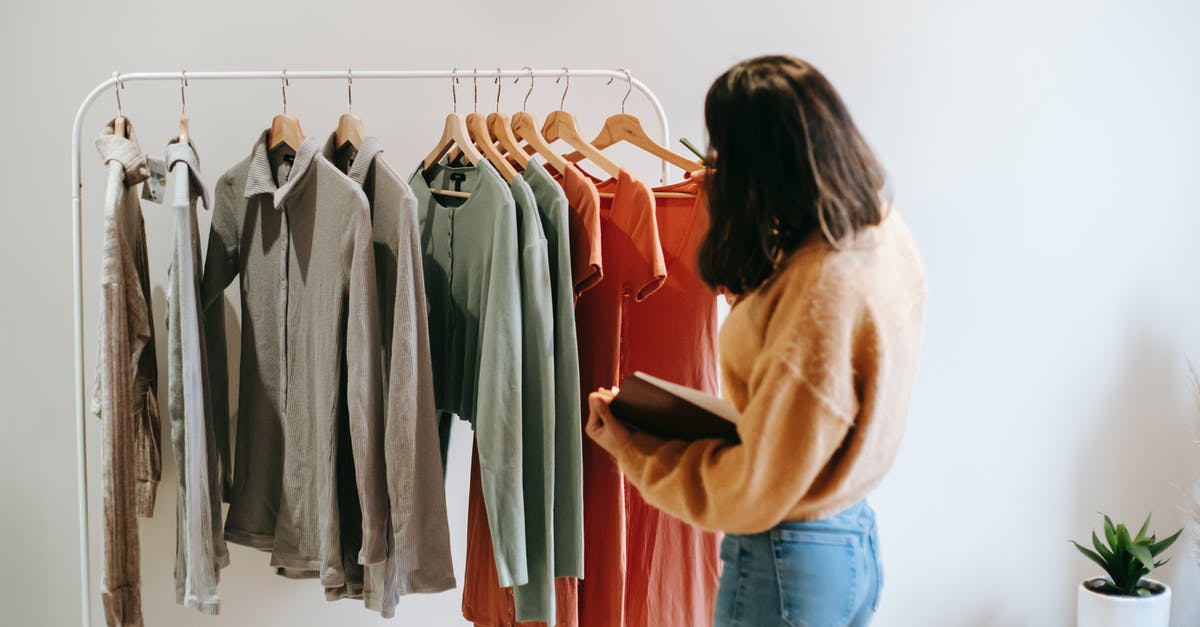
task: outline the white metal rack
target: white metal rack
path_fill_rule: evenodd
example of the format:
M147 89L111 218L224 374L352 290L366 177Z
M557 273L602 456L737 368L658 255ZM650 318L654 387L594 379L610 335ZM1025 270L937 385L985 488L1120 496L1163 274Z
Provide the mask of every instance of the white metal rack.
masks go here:
M81 193L82 189L80 145L83 121L95 100L109 88L121 89L125 82L145 81L269 80L342 79L452 79L466 77L466 71L451 70L246 71L217 72L201 71L113 73L112 77L100 83L84 98L75 115L71 137L72 207L72 252L74 320L74 354L76 406L77 484L78 490L82 626L91 626L91 594L86 442L86 404L84 376ZM472 78L513 78L530 77L602 78L625 81L649 100L659 120L662 146L670 143L668 122L664 108L652 90L625 70L591 69L523 69L471 70ZM665 180L666 162L662 166Z

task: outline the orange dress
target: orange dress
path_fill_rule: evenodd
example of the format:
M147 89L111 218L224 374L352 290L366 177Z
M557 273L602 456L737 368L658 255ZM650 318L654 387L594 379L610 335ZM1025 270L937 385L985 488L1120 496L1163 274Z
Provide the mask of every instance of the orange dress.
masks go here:
M691 178L679 183L654 190L696 194L696 198L655 198L657 225L667 270L667 282L651 297L628 307L625 334L627 370L643 372L713 394L718 394L717 327L717 296L697 275L697 251L709 224L701 181ZM627 576L625 584L625 626L630 627L655 627L659 626L698 627L712 625L718 583L721 534L707 532L687 524L645 503L632 483L625 482ZM610 190L610 182L599 185L601 191Z

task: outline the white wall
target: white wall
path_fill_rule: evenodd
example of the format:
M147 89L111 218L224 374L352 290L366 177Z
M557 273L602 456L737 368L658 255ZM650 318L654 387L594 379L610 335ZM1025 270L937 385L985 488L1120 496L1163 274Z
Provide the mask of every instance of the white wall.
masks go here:
M1193 2L761 2L552 2L466 0L456 3L234 2L130 3L0 2L0 115L9 152L0 171L0 189L7 190L0 260L0 393L6 413L0 424L0 624L69 626L78 622L68 183L68 130L77 102L113 70L522 66L628 67L659 92L677 136L703 140L702 99L710 79L739 58L766 52L791 52L817 63L837 85L891 172L897 197L924 250L931 288L927 336L909 432L894 472L876 496L888 578L878 625L1071 625L1075 584L1094 571L1066 541L1087 536L1102 510L1130 521L1153 509L1160 532L1185 524L1200 449L1190 429L1197 419L1185 359L1200 359L1200 209L1192 182L1200 168L1200 6ZM211 620L172 605L174 466L168 454L156 518L141 527L147 620L154 625L368 625L378 621L351 604L327 604L314 584L282 580L269 572L264 555L235 547L223 584L224 614ZM276 83L193 83L188 96L193 131L208 182L242 156L279 106ZM356 109L399 164L415 161L433 140L449 101L445 82L376 83L356 82ZM158 153L174 131L176 84L131 84L123 101L146 150ZM90 144L84 150L88 372L92 368L102 169ZM288 101L310 134L328 133L344 103L344 83L295 82ZM1200 624L1196 550L1181 542L1162 576L1176 588L1175 625ZM592 128L617 106L623 89L575 80L566 103ZM404 625L458 625L458 593L406 599L399 609ZM160 313L171 226L164 211L146 206L156 303ZM462 561L467 449L459 437L448 483L458 564ZM89 447L94 520L99 515L98 430L91 422ZM85 141L114 113L112 96L104 96L85 122ZM547 112L560 92L542 79L529 102L534 112ZM505 108L517 108L525 86L505 85ZM481 84L481 107L490 110L494 92ZM647 179L657 172L647 161L632 161ZM653 119L635 95L631 110Z

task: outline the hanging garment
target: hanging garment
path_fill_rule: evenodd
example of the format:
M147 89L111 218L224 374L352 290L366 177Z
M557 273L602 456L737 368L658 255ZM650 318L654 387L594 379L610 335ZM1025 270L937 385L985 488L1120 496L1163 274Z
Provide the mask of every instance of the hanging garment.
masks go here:
M578 578L583 576L582 432L577 427L581 419L578 347L575 319L568 201L562 189L536 159L531 159L522 176L533 192L547 245L553 324L554 402L553 527L553 576ZM598 273L600 266L597 247L597 260L588 259L585 264Z
M514 587L517 620L534 620L554 622L555 607L553 573L553 513L555 442L555 402L554 321L547 244L534 193L524 178L517 176L509 184L516 208L520 274L522 341L522 450L528 583Z
M531 159L522 177L532 189L546 239L551 283L551 301L554 331L554 398L553 535L554 613L544 621L521 619L520 625L552 624L561 627L578 626L577 578L583 576L582 470L578 366L574 310L574 276L585 277L578 285L594 285L592 278L600 275L599 229L599 197L593 184L575 170L571 183L576 203L571 207L563 190L536 159ZM463 594L463 617L479 626L512 626L520 613L513 588L501 588L498 583L481 492L478 487L478 462L473 462L468 510L468 545ZM596 224L592 237L583 229L583 224ZM582 248L571 249L569 243L573 238ZM578 260L578 271L573 270L573 257ZM598 245L594 251L587 248L593 241Z
M383 405L379 318L369 206L361 187L320 156L317 141L308 137L292 158L270 159L264 131L249 156L218 179L203 285L206 318L222 318L219 295L238 277L243 309L238 431L233 492L226 523L226 540L272 552L271 562L284 576L317 570L325 587L345 586L336 477L337 460L347 455L337 447L339 428L348 430L363 520L360 564L384 563L387 550L388 495L383 462ZM213 387L227 386L226 363L211 361ZM224 343L223 334L209 333L209 343Z
M115 135L115 121L108 124L95 143L108 169L102 260L98 359L92 409L101 419L103 428L102 478L104 510L102 599L108 626L139 626L143 624L140 591L140 554L136 516L152 516L161 461L160 434L156 396L156 366L144 224L140 203L133 188L149 176L145 157L138 146L131 122L126 120L128 137Z
M553 572L554 530L555 395L554 328L552 293L546 240L534 193L523 177L517 176L509 184L516 210L520 273L522 342L522 467L528 575L529 581L513 590L517 620L554 622L555 608ZM493 556L491 545L482 534L468 535L468 567L474 570L480 563ZM474 571L466 576L467 587L478 585L495 586L496 578L481 581ZM468 529L487 529L486 520L468 522ZM470 604L465 598L475 592L464 590L464 608ZM476 515L484 513L477 507L468 510ZM485 568L489 575L494 575L494 568Z
M331 135L321 153L362 187L370 204L380 311L383 370L386 408L383 439L390 508L389 524L390 542L386 564L366 567L366 572L353 560L346 560L347 587L327 589L329 598L363 596L366 607L392 618L400 595L441 592L456 587L451 554L442 469L438 449L438 431L425 304L419 228L415 198L410 187L382 157L382 147L375 137L366 136L356 150L351 143L338 150L335 135ZM344 556L356 554L353 533L361 516L354 489L353 466L339 470L339 494L350 502L342 509Z
M529 583L523 477L522 320L516 208L508 185L489 163L471 167L451 167L436 163L428 173L419 166L409 180L418 204L436 403L443 414L443 452L450 412L471 422L480 456L481 484L493 544L499 583L505 587ZM430 187L468 192L470 198L436 197Z
M921 334L926 286L917 248L902 218L894 211L884 221L834 245L818 230L782 261L772 278L735 304L720 335L723 392L740 412L738 443L712 440L668 441L637 432L618 455L621 466L649 503L695 524L736 534L755 534L785 521L812 521L832 516L861 501L881 480L894 459L906 421Z
M199 233L196 211L198 198L207 210L212 205L200 175L198 159L193 146L173 140L166 148L166 163L173 176L174 197L171 207L175 220L174 254L169 268L166 294L168 342L168 390L167 399L172 445L177 467L177 527L175 573L176 602L206 614L218 614L220 605L217 588L220 569L229 564L229 556L221 528L221 479L209 390L205 334L199 297L201 273Z
M655 292L665 282L666 270L656 222L654 198L649 187L622 169L613 185L614 198L601 200L601 241L603 249L603 279L580 296L576 308L582 396L581 407L586 407L586 394L598 388L616 386L623 376L630 373L628 338L629 309ZM621 474L613 458L588 438L583 439L585 533L585 578L580 584L580 622L583 627L620 627L626 624L624 617L627 564L625 491Z
M717 395L717 295L698 277L697 252L707 230L708 215L700 180L690 179L654 190L690 194L695 198L655 197L655 214L667 272L666 282L651 298L629 305L626 341L629 371L638 371ZM661 625L709 627L717 595L721 535L693 527L645 503L634 486L626 481L627 531L626 626L653 627ZM598 185L601 191L611 191L615 186L610 182Z

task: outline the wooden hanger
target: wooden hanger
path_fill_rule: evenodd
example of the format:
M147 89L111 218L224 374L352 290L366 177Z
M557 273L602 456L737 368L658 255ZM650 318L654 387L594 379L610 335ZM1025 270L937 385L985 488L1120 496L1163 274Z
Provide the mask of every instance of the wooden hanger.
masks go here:
M361 146L365 134L362 119L352 112L352 81L351 70L347 70L348 111L340 116L335 133L335 148L340 149L348 143L352 145L356 150Z
M483 115L477 112L478 100L477 69L473 78L475 98L474 103L476 110L466 116L466 124L471 141L488 161L495 167L507 183L511 183L516 177L518 173L511 163L502 155L496 147ZM448 159L451 163L455 162L462 154L461 148L455 148ZM497 103L500 97L497 93Z
M508 116L500 112L500 99L501 91L500 68L497 68L497 73L494 81L497 90L495 111L486 117L486 126L490 136L498 145L498 150L506 157L506 161L514 162L520 170L524 170L528 165L529 159L527 154L519 148L519 143L513 134Z
M548 143L561 139L599 167L611 177L618 177L621 167L605 156L583 138L573 115L561 109L550 113L542 127L542 135Z
M284 69L281 86L283 109L282 113L273 117L268 136L268 149L272 150L284 143L294 150L298 151L305 138L298 119L286 113L287 102L286 97L286 89L289 83Z
M525 141L527 145L524 151L518 145L516 151L509 149L510 157L518 159L530 154L540 154L549 166L559 173L564 173L567 162L556 152L549 145L539 130L532 116L526 111L529 97L533 91L534 77L532 69L527 66L525 68L529 73L529 88L524 99L522 110L513 116L510 122L510 127L516 139ZM524 153L521 157L514 156L516 152ZM514 84L519 81L519 77L514 80Z
M523 170L528 166L529 156L521 149L512 129L510 120L507 115L497 111L488 115L486 119L487 127L491 135L498 143L505 156Z
M668 162L686 172L691 172L704 169L702 164L670 150L654 141L645 130L638 117L625 113L625 106L632 89L632 78L629 70L621 70L625 73L628 87L621 103L621 113L612 115L606 119L603 127L591 144L601 150L623 141L627 142L659 158ZM565 156L567 160L574 162L581 160L583 156L579 151Z
M607 148L623 141L631 144L677 167L685 172L692 172L705 169L703 164L667 149L656 142L650 137L637 117L631 114L619 113L607 118L601 130L591 144L600 150ZM564 156L568 161L576 162L584 158L579 151Z
M585 157L594 163L610 176L616 178L619 174L621 168L584 139L573 115L563 109L566 94L569 89L569 71L564 67L564 74L567 79L560 105L560 109L550 113L541 129L542 135L548 144L560 139L573 147Z
M179 120L179 130L178 143L186 145L190 143L188 121L188 117L186 113L186 96L185 89L188 85L186 77L186 71L181 71L181 83L180 87L181 99L181 112Z
M484 156L498 171L507 183L511 183L519 174L514 167L499 151L494 144L490 133L487 127L485 115L474 112L467 116L466 121L469 132L476 145Z
M465 159L472 165L476 165L485 159L471 140L464 116L457 112L457 103L456 86L458 81L456 68L451 74L453 111L446 116L443 132L434 148L425 158L422 163L423 171L427 171L432 167L455 146L461 148ZM468 198L471 194L464 192L431 188L431 193L462 198Z

